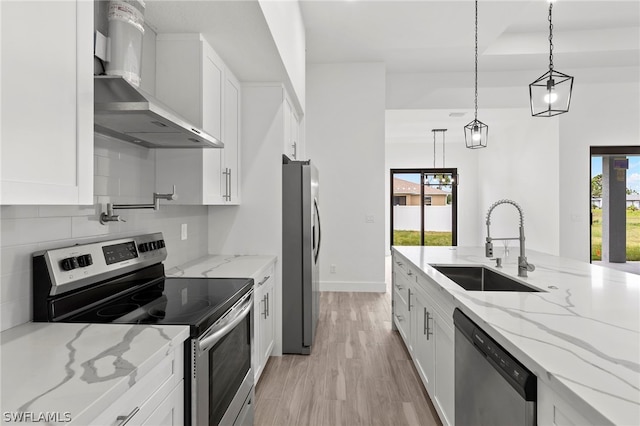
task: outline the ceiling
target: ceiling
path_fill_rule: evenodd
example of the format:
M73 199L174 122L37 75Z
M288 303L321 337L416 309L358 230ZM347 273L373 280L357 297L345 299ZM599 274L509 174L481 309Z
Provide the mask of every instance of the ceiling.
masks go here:
M389 73L450 72L473 70L474 44L474 2L469 0L422 1L407 1L345 0L341 1L303 0L300 3L306 30L307 63L383 61ZM612 66L637 66L640 61L640 2L633 0L623 1L557 0L553 7L554 41L554 62L561 68ZM479 44L479 71L503 71L539 68L543 71L548 62L548 2L544 0L520 0L488 1L480 0L478 8Z

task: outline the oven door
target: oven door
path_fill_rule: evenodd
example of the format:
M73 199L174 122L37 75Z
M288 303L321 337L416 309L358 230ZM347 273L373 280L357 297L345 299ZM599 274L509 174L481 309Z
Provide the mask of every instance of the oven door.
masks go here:
M191 424L195 426L208 425L253 425L254 392L253 387L253 373L251 369L251 356L253 336L253 291L251 290L200 337L192 341L191 401Z

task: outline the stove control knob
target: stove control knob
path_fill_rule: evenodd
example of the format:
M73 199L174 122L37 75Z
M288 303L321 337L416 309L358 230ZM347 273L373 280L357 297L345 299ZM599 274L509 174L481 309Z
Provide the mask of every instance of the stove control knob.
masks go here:
M158 240L159 241L156 241L158 249L159 248L165 248L165 244L164 240Z
M93 264L92 257L90 254L86 254L78 257L77 260L80 267L85 267L89 266Z
M149 248L148 243L142 243L138 245L139 252L143 253L149 251Z
M79 266L77 259L77 258L73 257L69 257L62 260L60 264L63 270L68 271L78 268Z
M157 248L156 242L154 240L153 242L149 242L148 244L149 246L149 250L156 250Z

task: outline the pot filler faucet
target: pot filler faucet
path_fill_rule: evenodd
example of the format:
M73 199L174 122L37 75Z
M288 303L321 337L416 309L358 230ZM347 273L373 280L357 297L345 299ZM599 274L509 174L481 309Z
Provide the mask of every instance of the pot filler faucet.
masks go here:
M535 266L527 262L525 251L525 240L523 220L523 213L521 207L516 202L506 199L495 202L489 209L486 216L487 234L485 248L485 255L490 258L493 257L493 247L492 240L519 240L520 250L520 254L518 258L518 277L527 277L527 271L535 271ZM512 204L518 211L520 219L519 230L519 237L509 238L492 238L490 235L490 219L492 211L500 204Z

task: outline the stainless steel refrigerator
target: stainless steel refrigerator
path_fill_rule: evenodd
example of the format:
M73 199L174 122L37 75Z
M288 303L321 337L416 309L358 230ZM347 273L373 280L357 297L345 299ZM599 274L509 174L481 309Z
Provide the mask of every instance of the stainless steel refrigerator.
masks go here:
M319 313L319 257L321 241L321 231L319 209L319 190L318 169L309 161L293 161L283 155L283 244L282 267L282 295L283 353L302 354L311 354Z

